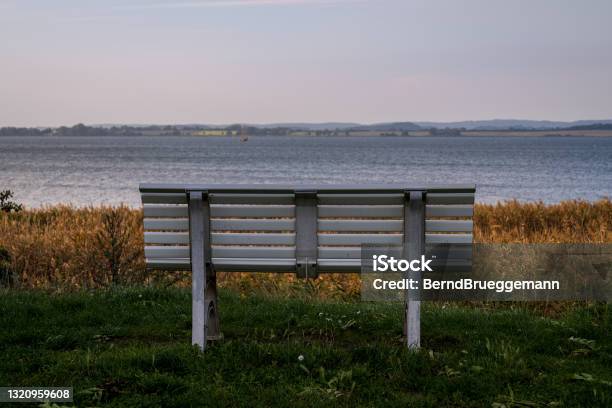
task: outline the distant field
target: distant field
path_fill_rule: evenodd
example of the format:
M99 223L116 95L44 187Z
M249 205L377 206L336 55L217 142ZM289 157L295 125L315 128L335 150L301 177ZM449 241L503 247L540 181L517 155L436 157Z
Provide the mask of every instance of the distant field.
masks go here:
M290 136L327 136L331 135L340 136L355 136L364 137L387 136L422 137L431 136L470 136L493 137L515 136L534 137L566 136L585 137L612 137L612 130L541 130L536 131L502 130L471 130L467 131L451 130L439 130L435 135L429 130L417 130L404 132L396 131L376 131L372 130L364 131L342 131L327 131L318 133L313 131L294 131L290 132Z
M457 132L460 134L447 134L443 131L439 132L438 136L471 136L494 137L514 136L535 137L566 136L573 136L577 137L581 136L592 137L612 137L612 130L560 130L524 131L516 131L512 130L496 131L474 130L470 131L465 131ZM430 130L421 130L417 131L412 131L408 132L408 136L432 136ZM369 132L369 136L380 136L386 132ZM400 136L402 132L387 132Z
M579 136L612 137L612 130L548 130L544 131L465 131L461 132L461 136L538 136L542 137L551 136Z

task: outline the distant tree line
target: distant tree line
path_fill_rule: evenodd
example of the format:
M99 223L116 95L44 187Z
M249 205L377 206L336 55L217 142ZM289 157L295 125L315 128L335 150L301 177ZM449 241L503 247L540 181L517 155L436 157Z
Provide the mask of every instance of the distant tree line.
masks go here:
M118 126L88 126L80 123L73 126L63 126L55 128L13 127L0 127L0 136L46 136L50 135L61 136L136 136L148 135L153 136L166 136L195 135L198 131L209 130L224 130L236 132L229 134L248 135L266 135L273 136L296 135L331 136L337 136L341 135L348 136L365 132L379 132L379 135L410 136L409 124L403 123L383 125L373 125L342 129L317 129L282 127L263 127L235 124L227 126L214 127L202 125L157 125L135 126L124 125ZM467 129L463 128L432 128L427 129L431 136L459 136ZM606 123L574 126L565 128L547 129L545 130L612 130L612 124ZM543 129L514 128L510 127L503 129L494 129L499 132L514 131L538 131ZM475 130L493 130L484 128Z
M119 135L123 136L140 135L141 132L132 128L127 126L113 127L108 128L87 126L83 124L78 124L71 127L62 126L54 130L54 134L60 136L102 136Z
M236 131L240 134L251 135L287 135L295 129L284 127L277 127L269 128L235 124L223 128L230 131Z
M137 127L124 125L120 126L105 127L97 126L88 126L80 123L73 126L63 126L56 128L39 128L17 127L4 127L0 128L0 136L44 136L48 135L65 136L137 136L155 132L166 135L177 135L182 133L177 127L171 126L151 126Z
M431 128L429 131L431 136L461 136L463 130L464 132L466 128Z
M153 135L173 136L174 135L189 135L196 131L211 129L211 127L194 125L177 125L117 126L108 127L98 126L88 126L80 123L73 126L63 126L56 128L7 127L0 128L0 136L45 136L49 135L62 136L130 136ZM222 127L218 129L235 130L238 134L255 135L287 135L293 130L285 127L265 128L252 126L234 125Z
M569 127L563 130L612 130L612 123L596 123L598 124L585 125L581 125Z
M52 129L48 128L41 129L39 128L14 127L13 127L2 127L0 130L0 136L38 136L47 135L52 133Z

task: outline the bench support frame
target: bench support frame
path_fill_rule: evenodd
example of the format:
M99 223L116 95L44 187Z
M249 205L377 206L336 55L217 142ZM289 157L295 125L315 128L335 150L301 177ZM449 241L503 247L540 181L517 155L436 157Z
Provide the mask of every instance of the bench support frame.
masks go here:
M207 339L216 339L220 337L217 303L216 273L212 265L211 258L210 225L210 209L207 191L191 191L188 195L190 247L191 251L192 289L192 344L198 346L201 350L205 350Z
M394 184L382 185L249 185L189 184L140 184L140 190L144 209L145 253L147 268L167 270L192 270L192 343L204 351L207 341L221 338L217 305L216 268L223 271L260 271L297 272L299 277L316 278L319 273L358 272L358 262L353 247L359 242L355 233L375 234L377 231L393 237L377 237L376 241L400 244L397 234L403 221L403 259L417 259L424 255L426 232L428 243L468 244L472 242L472 220L467 221L454 218L473 217L475 185L434 186ZM236 240L217 231L226 231L215 224L218 220L211 219L211 199L213 212L228 205L233 210L214 217L222 219L243 218L240 211L236 212L231 204L282 206L281 217L275 210L248 212L255 218L273 218L272 224L283 218L291 218L290 204L294 204L294 220L290 222L280 221L284 232L292 231L295 235L285 234L276 228L266 228L268 221L251 224L256 229L276 234L269 234L276 249L266 258L259 259L259 250L249 250L251 235L266 239L252 242L256 247L266 246L268 236L238 232ZM404 332L407 347L415 349L420 347L420 304L418 292L408 290L405 295ZM359 223L351 223L356 230L336 229L334 213L341 219L375 218L383 227L362 229ZM220 234L226 241L219 241L218 246L236 246L243 250L235 252L244 256L220 256L217 265L213 264L212 238L218 239ZM459 270L465 266L463 261L471 262L472 253L458 250L444 269ZM346 204L354 207L346 216L340 211L329 210ZM283 257L292 250L280 247L294 246L294 259ZM345 234L352 238L335 237L329 233ZM372 217L368 216L368 206L375 208ZM371 195L380 196L375 199L360 200ZM232 254L227 247L218 253ZM394 224L392 230L384 226L390 222ZM423 277L410 273L410 277L419 279ZM250 258L257 261L250 267ZM221 225L239 224L234 221ZM333 246L342 249L330 251ZM239 228L227 231L244 231ZM335 245L336 240L344 245Z
M425 252L425 191L405 191L404 220L404 257L407 259L419 259ZM418 349L420 346L420 317L421 301L410 299L412 291L406 290L405 302L404 335L409 349ZM422 272L415 272L412 277L420 283L422 278Z
M206 348L207 340L216 340L221 338L217 305L216 273L211 261L210 206L207 191L188 191L189 228L192 281L192 344L198 346L203 352ZM296 269L299 277L314 278L318 277L317 264L317 251L318 247L317 236L317 191L295 191L296 217ZM417 259L425 253L425 191L419 190L405 191L404 219L404 257L408 259ZM407 348L418 349L420 345L420 301L411 299L410 291L406 291L404 325L404 332ZM419 272L411 276L420 282L423 274Z
M296 240L296 273L298 278L314 278L318 277L317 262L318 245L317 222L318 218L317 191L297 190L295 194Z

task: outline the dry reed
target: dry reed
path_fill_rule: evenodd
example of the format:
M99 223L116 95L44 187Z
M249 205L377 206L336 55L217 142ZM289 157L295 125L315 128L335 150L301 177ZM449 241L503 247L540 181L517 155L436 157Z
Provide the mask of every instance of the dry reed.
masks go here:
M125 207L96 207L78 208L67 206L55 206L41 209L25 210L18 213L0 213L0 246L8 250L13 283L17 287L66 289L103 287L115 284L136 284L159 280L171 284L189 284L189 275L180 273L154 274L146 272L144 267L142 211ZM519 242L528 243L587 242L599 243L612 242L612 200L601 200L596 202L568 201L552 205L512 201L491 205L477 204L475 208L475 241L485 243ZM281 278L274 274L219 274L220 286L228 286L238 289L243 293L262 288L267 292L295 295L301 293L319 297L336 297L353 296L360 291L360 282L357 275L331 275L312 281L297 281L295 277L287 275Z

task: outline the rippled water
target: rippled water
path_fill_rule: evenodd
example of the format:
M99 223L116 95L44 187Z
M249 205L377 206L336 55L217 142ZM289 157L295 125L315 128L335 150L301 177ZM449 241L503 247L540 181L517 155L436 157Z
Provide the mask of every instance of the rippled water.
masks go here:
M382 183L386 182L424 184L475 183L477 187L477 201L492 202L508 199L556 201L574 198L592 200L612 195L612 138L578 137L435 137L263 137L252 137L245 143L234 137L6 137L0 138L0 188L15 190L17 200L31 206L59 203L73 203L79 205L101 203L139 205L138 184L142 182L260 183Z

